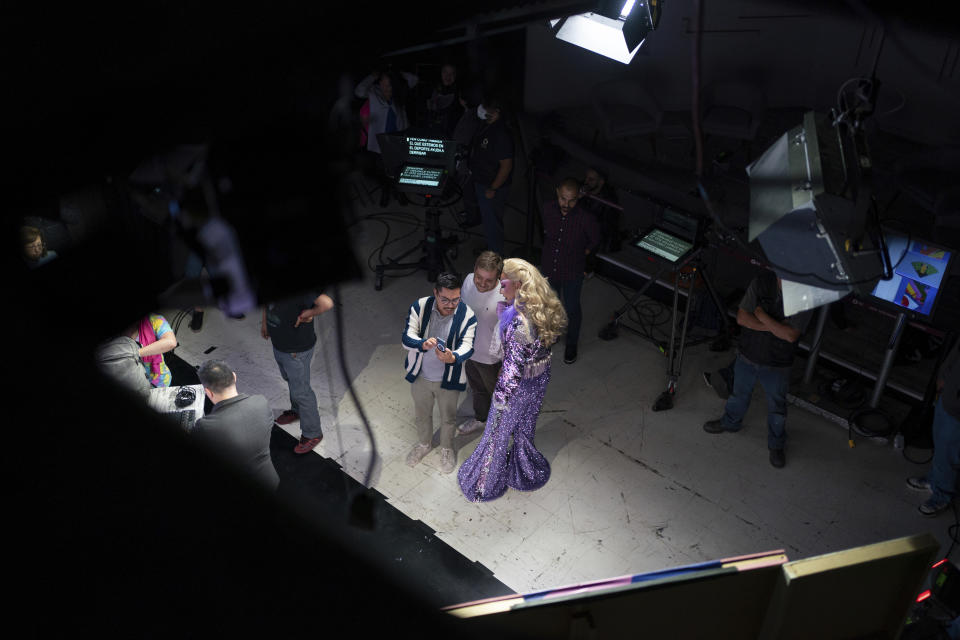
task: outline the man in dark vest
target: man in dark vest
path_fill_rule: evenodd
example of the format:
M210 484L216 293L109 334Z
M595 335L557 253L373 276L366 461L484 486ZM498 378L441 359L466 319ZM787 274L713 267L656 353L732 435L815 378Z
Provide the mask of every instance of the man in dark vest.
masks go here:
M706 432L713 434L739 430L742 426L742 420L748 409L755 384L759 381L766 395L768 411L768 446L771 464L778 469L784 466L786 435L785 426L787 402L786 398L795 351L795 344L805 330L811 314L809 310L788 317L784 317L781 281L773 272L765 270L753 279L740 303L737 315L738 324L742 327L739 345L739 352L734 369L734 385L722 418L706 422L703 427Z

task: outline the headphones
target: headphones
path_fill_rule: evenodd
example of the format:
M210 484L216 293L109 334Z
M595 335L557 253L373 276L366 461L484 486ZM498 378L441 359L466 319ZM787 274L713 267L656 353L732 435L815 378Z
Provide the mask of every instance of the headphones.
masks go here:
M196 393L194 389L187 386L183 386L178 391L174 403L179 408L183 408L192 405L196 399Z

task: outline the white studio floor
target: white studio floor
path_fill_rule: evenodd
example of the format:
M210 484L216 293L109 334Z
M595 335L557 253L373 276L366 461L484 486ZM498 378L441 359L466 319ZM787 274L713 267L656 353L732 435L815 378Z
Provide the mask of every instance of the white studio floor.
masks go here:
M440 474L438 449L412 469L403 460L415 440L412 398L403 374L400 338L409 303L433 289L422 270L408 277L386 279L382 292L373 290L373 274L340 288L349 374L377 439L377 460L372 485L406 515L424 522L457 551L489 568L502 583L519 592L780 548L793 560L929 530L947 551L950 514L929 520L916 511L923 496L906 488L904 478L926 470L905 460L897 449L860 438L849 449L845 429L796 407L790 407L786 467L777 471L767 460L764 392L758 389L741 433L709 436L700 428L704 421L720 416L723 402L703 382L700 373L730 361L732 353L711 353L706 343L687 350L675 409L657 414L649 409L664 387L666 359L654 346L626 330L613 342L601 342L596 333L623 298L613 286L595 277L583 285L584 320L578 362L562 364L562 346L554 348L553 373L537 429L536 444L552 464L552 476L545 488L528 494L511 490L499 500L480 505L468 502L459 491L455 474ZM194 365L209 357L224 358L236 371L241 392L265 394L276 415L290 405L269 344L259 336L259 311L234 321L209 307L202 332L194 334L182 323L177 354ZM315 321L320 342L311 368L326 437L313 454L335 459L350 476L362 481L371 451L337 362L335 317L331 311ZM381 243L383 225L362 221L354 227L354 245L361 263ZM383 211L365 195L355 203L357 216L386 211L423 216L420 207L390 205ZM457 266L467 272L482 241L475 237L460 245ZM458 465L470 455L480 435L456 439ZM509 210L508 238L519 239L523 223L519 213ZM404 241L388 247L385 255L396 255L423 236L419 230ZM413 228L410 224L392 220L393 238ZM465 393L460 410L466 420L472 409ZM449 212L443 213L442 225L456 227ZM285 427L298 437L298 423Z

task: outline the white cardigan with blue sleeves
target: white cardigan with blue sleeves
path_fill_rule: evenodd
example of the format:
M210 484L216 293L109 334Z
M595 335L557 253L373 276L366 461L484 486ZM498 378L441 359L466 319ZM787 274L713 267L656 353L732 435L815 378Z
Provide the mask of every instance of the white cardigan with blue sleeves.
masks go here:
M455 363L445 365L441 388L463 392L466 388L466 375L462 364L472 356L474 338L477 322L474 312L461 300L455 311L446 343L455 358ZM420 372L424 355L422 345L425 340L423 336L428 334L429 324L435 301L434 295L418 299L411 305L402 337L402 344L407 350L405 365L406 374L405 378L411 383L416 380Z

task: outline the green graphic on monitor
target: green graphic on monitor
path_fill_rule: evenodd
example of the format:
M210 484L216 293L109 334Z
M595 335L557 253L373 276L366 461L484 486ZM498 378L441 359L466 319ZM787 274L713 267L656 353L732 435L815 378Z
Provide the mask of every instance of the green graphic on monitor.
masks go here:
M911 263L918 276L922 278L929 275L933 275L939 273L939 270L929 263L917 261Z

